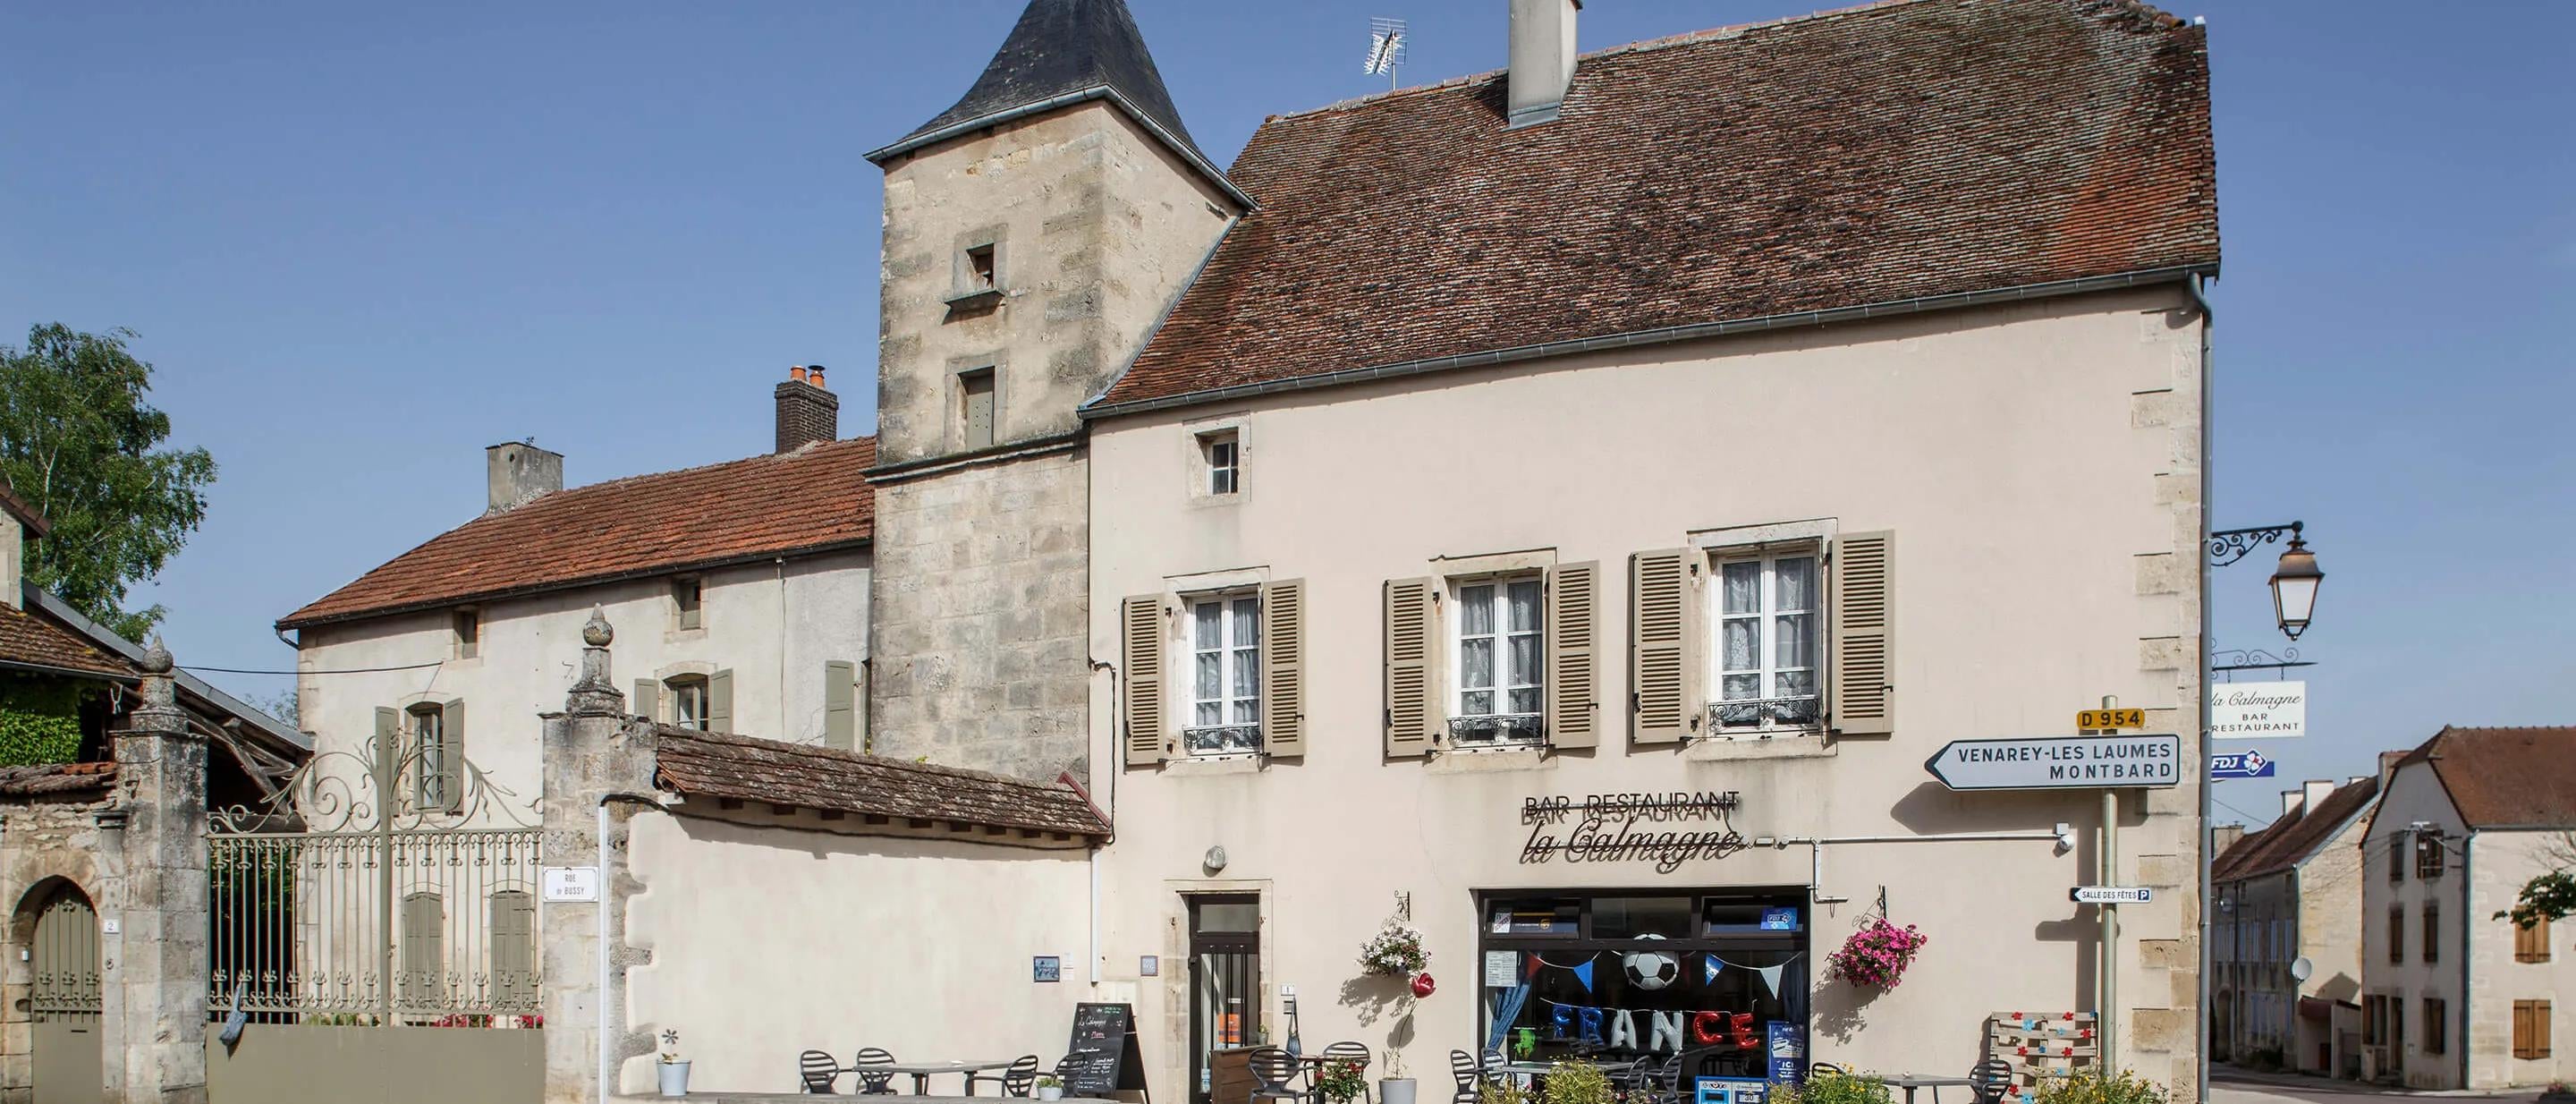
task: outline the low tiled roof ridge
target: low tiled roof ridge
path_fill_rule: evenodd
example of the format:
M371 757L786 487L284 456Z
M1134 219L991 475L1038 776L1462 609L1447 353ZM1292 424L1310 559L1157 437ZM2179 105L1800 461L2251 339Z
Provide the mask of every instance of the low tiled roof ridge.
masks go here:
M756 748L778 753L860 764L935 777L993 783L1051 793L1059 791L1063 787L997 773L915 760L902 759L815 744L799 743L733 733L719 733L668 724L657 724L660 734L709 743Z
M1104 838L1111 833L1107 818L1069 774L1050 784L989 772L757 737L657 724L656 787L681 795L866 816L882 827L906 820L908 828L924 824L975 825L987 829L982 835L957 837L967 842L1044 846L1048 837L1061 846L1076 837Z

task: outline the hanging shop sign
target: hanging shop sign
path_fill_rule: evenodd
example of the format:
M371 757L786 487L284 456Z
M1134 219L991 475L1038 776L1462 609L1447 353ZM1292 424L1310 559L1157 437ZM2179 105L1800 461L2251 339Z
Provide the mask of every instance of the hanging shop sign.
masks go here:
M2288 738L2305 736L2306 682L2294 681L2216 683L2209 686L2210 735L2220 738Z
M1649 862L1660 873L1671 873L1693 859L1718 859L1747 847L1747 842L1731 825L1732 814L1741 806L1737 791L1677 791L1666 793L1623 793L1524 798L1520 818L1530 830L1519 855L1522 864L1544 864L1562 855L1566 863Z
M2276 771L2276 762L2257 750L2250 750L2240 753L2216 753L2211 756L2211 778L2216 779L2255 779L2273 777Z
M1952 741L1924 763L1928 772L1953 791L2128 788L2168 788L2179 783L2183 763L2180 737L2171 734L2106 737L2051 737Z

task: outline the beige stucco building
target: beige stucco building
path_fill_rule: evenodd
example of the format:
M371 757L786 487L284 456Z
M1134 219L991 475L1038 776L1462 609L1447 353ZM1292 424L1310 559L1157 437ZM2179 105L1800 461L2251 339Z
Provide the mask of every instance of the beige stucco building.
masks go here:
M2570 1076L2570 1060L2556 1043L2571 1031L2554 1012L2554 996L2576 986L2576 969L2560 935L2546 922L2528 929L2501 918L2530 879L2576 861L2576 728L2449 728L2400 759L2363 840L2361 919L2368 932L2363 963L2363 1004L2369 1077L2427 1089L2484 1089L2544 1085Z
M2213 875L2213 1056L2240 1063L2264 1063L2308 1073L2342 1077L2359 1076L2363 1057L2357 1025L2362 972L2361 840L2380 791L2379 777L2359 777L2343 783L2315 779L2282 794L2282 814L2269 825L2220 852Z

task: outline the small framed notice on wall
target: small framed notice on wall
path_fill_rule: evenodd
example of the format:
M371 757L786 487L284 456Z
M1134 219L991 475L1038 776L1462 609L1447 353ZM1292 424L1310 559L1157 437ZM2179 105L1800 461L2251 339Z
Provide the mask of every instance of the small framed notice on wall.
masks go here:
M1155 955L1141 955L1139 961L1139 977L1153 977L1159 975L1159 958Z
M1059 956L1033 956L1033 981L1039 983L1056 983L1061 981L1061 961Z

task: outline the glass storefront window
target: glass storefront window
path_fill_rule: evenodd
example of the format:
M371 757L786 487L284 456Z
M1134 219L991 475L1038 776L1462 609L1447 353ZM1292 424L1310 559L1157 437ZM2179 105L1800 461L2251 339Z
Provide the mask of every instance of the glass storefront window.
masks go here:
M1809 968L1803 891L1761 893L1711 891L1690 895L1547 898L1502 895L1487 899L1482 946L1483 1044L1514 1061L1546 1062L1566 1058L1680 1060L1685 1077L1763 1077L1767 1029L1775 1022L1806 1029Z

